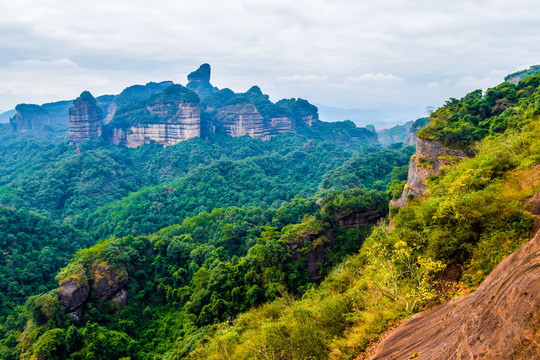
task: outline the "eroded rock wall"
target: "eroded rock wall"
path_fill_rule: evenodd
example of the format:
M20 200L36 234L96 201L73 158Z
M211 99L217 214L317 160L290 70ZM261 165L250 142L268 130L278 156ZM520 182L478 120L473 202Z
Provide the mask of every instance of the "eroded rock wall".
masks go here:
M246 135L254 138L258 138L266 140L268 137L264 127L263 118L252 103L240 103L238 104L225 106L218 111L217 118L220 126L222 126L227 134L232 137L238 137Z
M45 125L50 123L50 118L49 114L47 110L38 105L30 104L20 104L16 106L16 113L14 117L10 119L11 129L15 132L23 132L28 131L34 129L39 129Z
M454 164L461 159L469 157L464 152L458 149L451 149L444 147L440 141L418 138L416 145L416 152L411 159L408 174L407 183L401 197L397 200L391 203L392 206L404 206L407 202L407 197L410 193L414 196L421 196L428 189L425 181L429 175L439 175L442 167Z
M200 105L196 104L177 102L171 102L169 103L159 103L147 107L148 111L153 115L159 116L163 121L159 123L153 123L135 124L130 126L126 129L120 128L112 128L111 134L107 135L109 141L115 144L119 144L134 148L151 141L154 141L165 146L173 145L185 140L195 137L200 137L201 133Z
M97 104L95 99L89 92L84 91L79 98L74 101L74 107L69 110L69 124L68 141L71 143L79 143L92 138L96 138L101 136L101 132L102 114L101 110Z

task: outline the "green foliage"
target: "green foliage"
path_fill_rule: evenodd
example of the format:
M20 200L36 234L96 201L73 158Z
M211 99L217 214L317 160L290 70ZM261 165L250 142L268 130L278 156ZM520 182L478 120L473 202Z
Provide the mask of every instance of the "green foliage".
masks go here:
M341 166L331 171L324 175L321 185L321 190L339 190L350 189L359 187L374 188L381 191L386 190L387 185L392 179L401 180L406 180L406 173L411 155L414 153L414 146L408 146L397 150L385 150L378 152L365 154L349 159ZM393 170L398 167L402 170Z
M68 259L79 249L89 246L91 242L87 236L77 231L68 225L57 225L48 219L33 213L29 213L23 210L15 211L0 207L0 248L3 253L0 262L0 316L6 316L14 313L15 306L22 304L29 295L50 290L55 287L54 274L62 267L66 265Z
M127 129L129 126L137 124L155 124L169 121L169 117L175 115L178 110L177 103L199 104L200 100L197 94L193 91L179 84L174 84L167 87L162 91L158 93L154 93L148 97L137 97L119 107L110 123L104 126L104 133L112 131L111 129L116 128ZM168 116L161 116L157 114L153 114L147 109L157 104L162 104L168 112ZM149 92L143 91L143 95Z
M534 98L530 95L537 90L540 80L540 74L537 73L522 80L516 85L506 82L487 90L484 95L480 89L468 94L459 100L453 98L447 101L444 106L436 110L430 117L430 123L418 133L419 137L438 140L448 147L461 149L471 153L471 144L491 134L502 133L508 128L515 128L515 124L508 124L507 116L516 112L509 112L503 116L499 116L518 105L526 105Z

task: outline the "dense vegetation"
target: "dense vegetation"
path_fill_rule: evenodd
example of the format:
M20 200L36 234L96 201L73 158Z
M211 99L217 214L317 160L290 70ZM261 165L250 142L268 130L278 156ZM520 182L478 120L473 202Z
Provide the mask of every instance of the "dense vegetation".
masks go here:
M148 236L128 237L103 241L88 249L79 251L72 263L57 276L59 281L76 276L79 282L94 283L94 278L80 279L81 274L93 274L97 265L105 263L121 272L126 271L130 280L128 288L130 299L127 307L120 311L112 311L110 302L101 303L94 301L87 304L83 318L77 323L71 322L61 314L55 292L44 294L28 300L26 310L29 321L21 338L21 346L30 350L25 356L32 354L40 358L64 357L68 354L72 359L107 359L128 356L145 359L161 356L181 340L185 351L189 351L208 325L224 321L261 303L275 299L286 293L300 294L309 288L313 274L308 267L308 257L315 247L323 246L325 255L319 258L320 264L335 264L359 247L369 231L369 226L349 229L339 227L339 220L351 214L369 211L381 218L387 211L387 197L375 191L357 189L327 197L321 201L322 209L318 210L313 199L295 198L278 209L253 207L216 209L184 220L181 225L173 225ZM290 244L295 244L295 254L290 253ZM103 344L96 347L96 335ZM76 344L71 341L75 336L78 340Z
M118 108L111 122L103 127L103 131L106 132L113 128L118 128L127 129L129 126L137 124L153 124L166 122L170 121L171 117L175 116L178 110L177 103L197 104L201 101L195 92L179 84L174 84L167 87L159 93L155 93L147 98L135 99ZM160 104L167 113L165 115L153 113L147 108L157 105L155 104ZM121 96L120 100L124 99Z
M519 113L518 106L528 105L532 102L534 114L540 113L540 100L535 97L540 81L540 74L536 74L522 80L516 85L506 82L488 90L484 93L480 90L476 90L468 94L460 100L452 98L446 102L444 106L436 110L430 117L430 123L418 133L421 138L436 139L442 142L446 146L472 152L471 145L475 142L491 134L502 133L508 129L521 129L523 118Z
M17 312L30 295L46 292L55 288L57 284L54 277L58 270L66 265L69 259L76 251L89 246L93 243L89 237L66 224L58 225L46 218L34 213L22 210L17 211L0 207L0 324L0 358L6 359L17 354L15 350L17 332L12 330L23 325L23 320Z
M489 136L482 142L475 145L477 156L463 161L457 166L445 169L441 177L432 177L429 181L430 196L413 200L393 217L393 231L387 232L388 223L380 223L365 242L360 252L336 267L321 285L306 292L301 299L285 296L237 317L234 322L225 322L211 329L187 357L191 359L351 359L361 353L389 326L416 311L474 289L504 257L516 250L530 237L534 217L523 209L523 201L540 191L539 169L540 159L540 120L536 111L536 96L540 94L536 88L536 93L516 106L514 123L503 132ZM181 343L172 352L172 358L185 358ZM457 286L451 277L457 268L461 275Z
M43 142L36 148L25 138L3 140L0 151L8 167L0 173L0 201L13 207L34 209L66 224L61 225L26 210L0 210L0 228L5 237L3 271L1 286L7 286L2 302L26 305L0 314L0 357L7 359L160 359L352 359L364 351L383 331L400 319L475 288L500 261L529 238L535 218L522 207L525 200L540 190L540 74L514 84L504 83L483 93L476 91L459 100L453 98L430 116L430 124L418 134L462 149L474 156L429 177L427 197L410 198L407 207L391 209L392 227L385 221L375 222L388 214L388 199L400 194L413 148L395 144L384 150L369 143L376 135L349 122L335 124L317 123L263 142L246 137L232 139L217 135L207 140L193 139L164 149L152 143L136 149L118 148L99 141L88 141L77 147ZM297 99L269 105L267 97L256 87L241 95L222 90L203 100L207 107L246 100L268 106L269 115L283 106L289 113L310 105ZM58 300L67 282L91 289L78 321L66 316ZM97 295L98 284L105 268L126 280L127 302ZM56 276L60 288L51 290L51 277L79 247L87 246L90 236L102 239L95 245L80 250ZM29 285L23 275L34 267L47 266L49 273ZM28 239L23 245L12 238Z

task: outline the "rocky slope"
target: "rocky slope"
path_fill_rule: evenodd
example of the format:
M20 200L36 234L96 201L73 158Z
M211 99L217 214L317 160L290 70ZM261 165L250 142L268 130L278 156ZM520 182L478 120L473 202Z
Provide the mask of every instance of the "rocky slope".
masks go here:
M41 106L32 104L20 104L16 106L16 113L14 117L10 118L10 122L12 131L17 132L23 132L34 129L38 129L51 122L50 121L49 112Z
M540 65L534 65L527 68L529 69L519 71L508 75L504 78L505 82L509 82L516 85L518 84L520 80L524 79L525 77L533 75L535 73L540 70Z
M469 157L461 150L457 149L450 149L446 147L439 141L419 138L418 137L416 145L416 152L411 159L409 167L407 183L401 196L399 199L391 203L392 206L405 206L408 195L417 196L422 196L427 189L425 181L430 175L439 175L442 167L453 164L461 159Z
M71 143L79 143L92 138L96 138L101 136L102 111L97 104L96 100L89 91L84 91L74 102L74 107L69 110L69 126L68 141Z
M129 147L137 147L145 143L153 141L166 146L175 144L181 141L194 137L200 137L201 115L199 100L196 94L180 85L171 85L162 92L153 96L146 100L131 103L119 110L111 123L105 128L104 137L112 143L125 145Z
M383 340L376 350L373 360L396 359L537 359L540 351L540 230L535 236L519 250L502 261L474 293L452 302L441 305L428 312L420 313L405 322ZM529 208L538 215L540 194L536 194L537 203Z

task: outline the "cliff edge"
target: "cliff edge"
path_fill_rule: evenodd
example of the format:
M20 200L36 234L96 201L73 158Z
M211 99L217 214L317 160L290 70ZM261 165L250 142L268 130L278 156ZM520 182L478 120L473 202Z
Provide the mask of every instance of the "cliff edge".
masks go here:
M379 344L371 360L399 359L537 359L540 352L540 230L533 238L519 250L506 258L498 265L475 292L452 302L441 305L429 311L417 314L401 325Z

